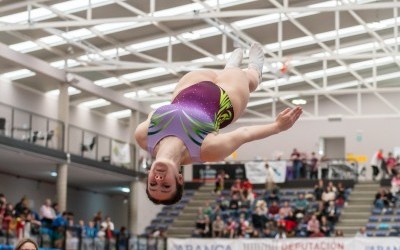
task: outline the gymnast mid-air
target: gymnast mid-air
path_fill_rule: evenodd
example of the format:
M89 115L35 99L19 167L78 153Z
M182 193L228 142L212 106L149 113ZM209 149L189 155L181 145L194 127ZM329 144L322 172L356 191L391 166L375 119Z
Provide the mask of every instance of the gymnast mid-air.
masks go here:
M190 72L182 77L174 90L171 104L163 106L150 113L147 120L140 124L135 131L135 137L140 147L148 151L154 158L148 176L146 192L150 200L157 204L169 205L178 202L182 198L184 180L180 170L180 166L194 162L210 162L223 160L242 145L248 142L265 138L289 129L298 119L302 113L302 109L298 107L292 109L288 108L281 112L273 123L267 124L241 127L231 132L219 133L219 129L223 128L236 121L243 114L249 99L249 94L255 90L261 81L264 58L264 53L261 44L255 43L250 47L248 68L243 70L240 67L243 55L242 49L236 49L231 55L224 69L219 71L213 70L202 70Z

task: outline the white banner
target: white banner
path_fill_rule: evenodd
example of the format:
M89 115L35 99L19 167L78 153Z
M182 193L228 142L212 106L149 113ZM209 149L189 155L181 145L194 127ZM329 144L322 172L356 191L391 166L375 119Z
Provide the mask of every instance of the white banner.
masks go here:
M400 238L389 237L383 238L335 238L310 238L282 239L278 240L272 239L238 239L234 240L224 239L182 239L168 238L168 250L262 250L295 250L299 249L304 250L396 250L400 249Z
M287 168L286 161L270 161L268 162L269 168L272 168L273 178L274 182L277 183L284 183L286 179L286 174Z
M267 178L268 178L268 172L265 166L265 162L261 161L256 161L258 162L246 162L245 164L246 176L249 181L253 184L263 184L265 183Z
M113 164L119 166L129 165L131 162L130 148L129 144L125 143L120 143L113 140L112 143L111 164Z

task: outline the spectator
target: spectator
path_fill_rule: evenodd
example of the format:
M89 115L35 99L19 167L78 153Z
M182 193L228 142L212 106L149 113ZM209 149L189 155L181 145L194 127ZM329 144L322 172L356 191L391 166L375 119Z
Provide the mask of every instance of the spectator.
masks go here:
M337 188L335 186L332 181L329 181L328 184L328 188L332 189L332 191L336 193L337 192Z
M336 193L334 192L333 188L328 186L322 195L322 200L326 205L329 204L330 201L335 201L336 197Z
M54 210L51 205L52 205L51 199L46 199L44 204L40 207L39 213L41 217L42 223L45 227L49 227L52 225L53 221L56 217L55 211Z
M220 237L222 237L223 231L225 226L224 222L221 218L220 216L216 216L216 219L213 221L212 226L212 230L213 238Z
M212 217L213 209L208 200L206 200L203 208L203 214L204 214L210 217L211 219Z
M239 219L238 228L238 236L244 238L248 229L249 225L249 223L242 214Z
M311 153L310 166L310 179L318 179L318 158L316 156L315 152L313 152Z
M317 237L324 237L325 235L321 232L320 231L319 226L317 229L316 227L314 231L311 235L310 233L310 237L314 238Z
M100 229L101 224L103 219L102 215L102 211L100 209L94 216L93 221L95 225L96 228L99 229Z
M382 167L382 163L384 162L383 154L383 150L381 149L379 149L377 153L375 153L371 159L371 166L373 169L373 180L375 180L378 175L380 171L379 169ZM383 173L382 176L384 175Z
M326 212L327 218L331 223L336 223L338 214L337 215L337 210L335 206L335 202L334 201L330 201L329 204L330 205L326 208Z
M277 202L275 200L268 209L268 216L272 218L279 213L280 208Z
M219 194L217 195L221 194L221 192L224 188L224 183L226 175L224 170L220 170L216 177L214 193Z
M314 188L314 195L316 200L318 201L322 200L322 195L325 189L324 188L324 183L322 179L321 178L318 182L318 183Z
M286 239L287 237L285 231L285 229L284 228L280 228L278 232L275 236L275 239Z
M395 173L397 174L392 178L391 183L391 193L394 195L392 196L396 196L397 194L400 190L400 171L399 173Z
M129 237L125 227L122 226L119 231L117 245L119 250L126 250L127 248Z
M246 178L243 182L242 185L242 190L243 192L248 191L253 189L253 186L251 182Z
M204 238L210 238L212 235L212 226L210 218L208 215L205 215L204 226L205 224L204 229L201 233L201 236Z
M382 188L376 193L375 197L374 204L376 208L383 209L386 207L386 209L389 205L389 201L386 199L388 198L385 192L385 190L386 189Z
M254 211L252 214L252 219L253 227L256 229L263 229L266 222L267 222L267 218L265 213L262 212L260 207L258 206L256 206Z
M242 199L242 202L241 207L244 208L250 208L251 206L254 202L255 198L255 193L254 195L253 191L251 187L250 189L246 190L243 191L241 199Z
M335 237L343 237L344 235L342 230L336 230L335 233Z
M295 202L295 213L296 217L301 217L302 219L306 213L306 211L308 207L308 201L305 199L304 194L300 193L298 197Z
M229 236L229 238L234 238L236 234L236 222L231 218L229 218L227 223L226 225L226 229Z
M232 198L229 204L229 209L234 210L238 210L239 208L239 199L238 194L234 194L232 197Z
M357 233L356 233L355 237L368 237L368 235L367 235L365 227L361 227Z
M337 188L336 204L339 206L343 206L347 199L347 191L345 187L344 187L342 182L339 182Z
M22 240L18 241L15 247L15 250L22 250L26 249L33 250L37 250L39 249L38 245L34 240L27 238L23 239L20 239Z
M110 216L106 216L105 220L101 223L101 227L104 228L106 235L106 249L109 249L110 241L113 238L114 224L111 220Z
M319 201L317 207L317 209L315 213L318 219L320 220L323 215L324 217L326 210L325 212L326 208L325 205L323 201Z
M89 221L87 226L85 226L85 237L93 239L97 236L97 227L96 229L94 221Z
M315 214L313 214L307 224L307 230L309 235L310 235L316 232L316 230L317 228L319 232L320 225L319 220L318 222L317 218Z
M196 229L203 231L205 227L205 216L203 212L203 209L200 207L199 206L197 215L196 220Z
M301 166L300 153L296 150L298 149L294 148L290 158L292 160L293 172L294 179L296 179L300 178Z
M393 169L394 171L397 164L397 162L396 158L393 157L393 153L389 151L388 156L386 160L386 164L387 172L389 175L389 176L394 175L393 173Z
M15 216L18 217L22 214L26 213L24 214L26 215L29 211L29 207L28 209L29 204L29 200L24 196L15 206Z
M279 213L282 213L284 217L288 217L291 213L292 215L293 210L292 212L292 207L290 205L288 201L285 201L283 206L280 209Z
M267 227L263 230L263 234L264 238L274 238L274 235L272 231L269 227Z
M322 216L321 219L320 226L320 230L325 236L329 237L331 233L332 228L332 224L328 221L326 216Z
M273 192L268 193L266 199L265 199L267 203L268 204L272 204L272 202L277 201L275 202L279 202L279 200L280 200L278 195L279 191L277 188L275 188L271 191Z
M273 176L274 178L273 168L266 163L265 165L267 173L266 181L265 186L265 190L271 191L273 190L275 186L274 180Z
M241 194L243 190L242 187L242 183L240 179L236 179L234 183L231 187L231 196L233 196L235 194L239 195Z

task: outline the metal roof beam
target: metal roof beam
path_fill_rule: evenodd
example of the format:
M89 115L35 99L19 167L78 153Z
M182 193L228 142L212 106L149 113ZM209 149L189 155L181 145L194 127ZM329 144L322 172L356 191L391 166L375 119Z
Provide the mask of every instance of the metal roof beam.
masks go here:
M48 63L33 56L17 52L9 48L7 45L0 43L0 57L33 71L49 77L59 82L66 82L70 85L78 89L99 97L126 108L148 113L150 109L137 101L131 100L112 90L103 88L96 85L91 81L83 77L70 73L66 73L65 71L51 67Z

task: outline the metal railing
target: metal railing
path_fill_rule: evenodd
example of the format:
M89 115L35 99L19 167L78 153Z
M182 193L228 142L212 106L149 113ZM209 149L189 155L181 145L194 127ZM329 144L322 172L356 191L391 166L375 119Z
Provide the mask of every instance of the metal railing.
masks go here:
M20 140L48 148L64 151L63 144L64 146L64 123L58 120L54 119L38 114L17 108L11 106L6 104L0 103L0 135L6 136L18 140Z
M133 170L134 166L135 146L112 138L74 125L69 125L68 130L68 152L77 155L90 159L111 164Z

